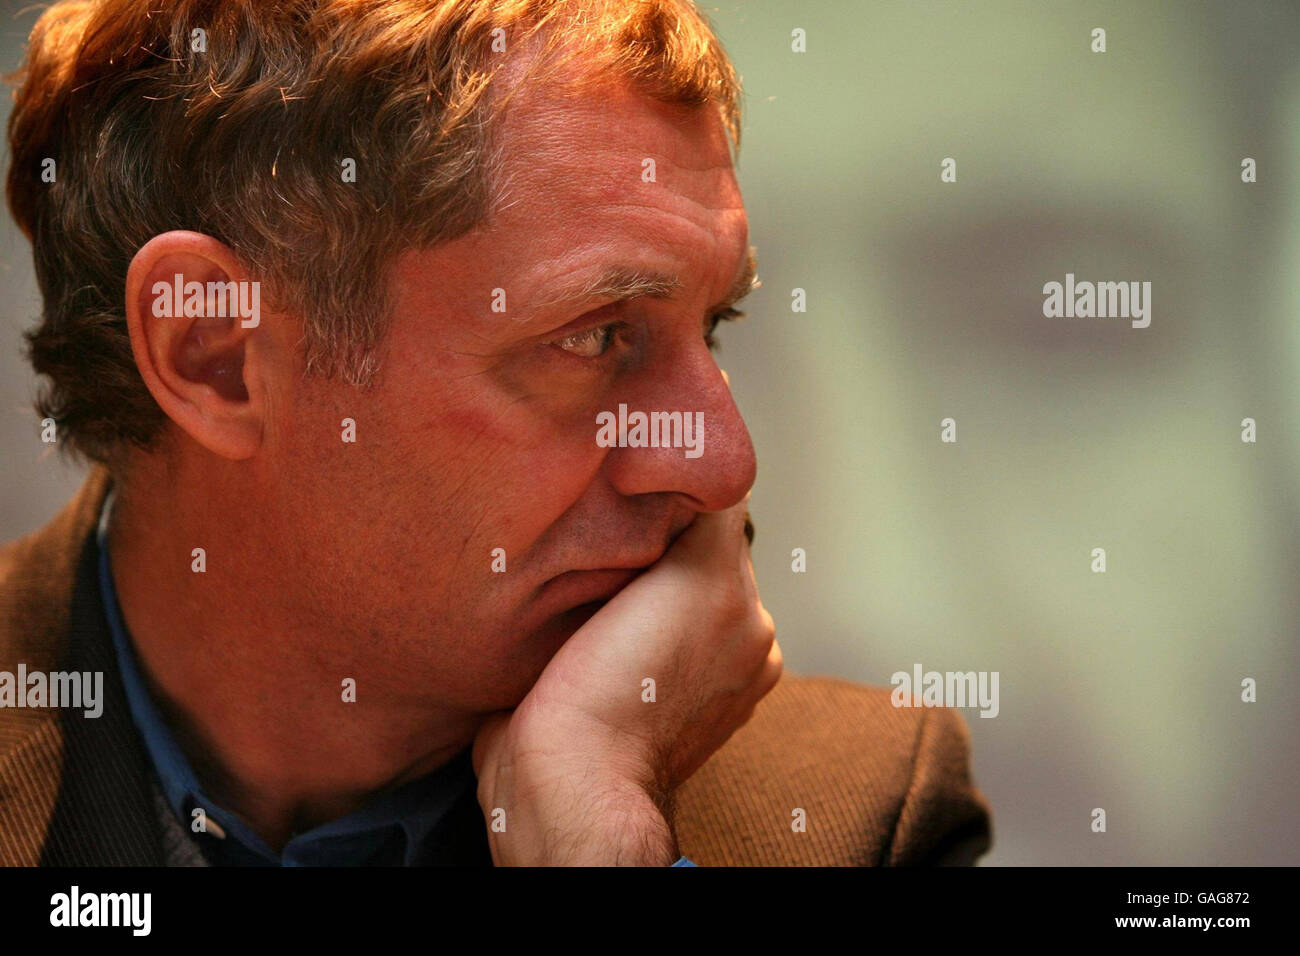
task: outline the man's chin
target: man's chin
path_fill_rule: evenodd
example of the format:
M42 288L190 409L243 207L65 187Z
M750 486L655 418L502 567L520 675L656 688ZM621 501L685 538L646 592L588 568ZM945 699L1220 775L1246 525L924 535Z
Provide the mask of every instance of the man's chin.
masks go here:
M486 710L509 710L517 706L532 688L554 656L566 642L602 608L607 601L599 600L580 605L548 617L515 643L512 651L506 658L508 671L500 676L508 680L506 686L498 686L497 692L507 695L492 702L480 701Z

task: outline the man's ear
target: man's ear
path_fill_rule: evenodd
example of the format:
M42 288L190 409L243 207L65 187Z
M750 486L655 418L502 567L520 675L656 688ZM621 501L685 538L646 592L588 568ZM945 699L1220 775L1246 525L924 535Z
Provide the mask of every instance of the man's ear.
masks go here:
M163 412L194 441L218 456L234 460L248 459L259 450L267 424L272 349L261 325L261 289L226 245L208 236L188 231L172 231L155 236L136 253L128 270L126 285L126 315L133 355L144 382Z

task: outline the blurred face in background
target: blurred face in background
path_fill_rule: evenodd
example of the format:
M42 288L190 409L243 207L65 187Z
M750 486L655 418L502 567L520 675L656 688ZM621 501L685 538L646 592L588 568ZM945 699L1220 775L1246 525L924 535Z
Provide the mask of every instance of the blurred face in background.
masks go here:
M996 721L967 716L975 738L975 767L1002 819L995 862L1042 860L1066 847L1076 860L1102 862L1249 860L1277 853L1266 836L1218 827L1225 813L1283 814L1245 782L1260 772L1241 739L1282 742L1239 699L1242 676L1285 673L1300 627L1294 579L1298 556L1295 366L1284 359L1297 299L1278 237L1287 211L1295 223L1295 115L1294 26L1280 6L1255 8L1237 23L1113 5L1088 14L1037 4L837 5L804 17L809 53L772 58L738 43L749 99L742 177L765 267L753 335L723 349L740 400L771 463L754 492L759 583L784 631L791 669L831 671L887 684L890 673L913 668L1000 671L1002 710ZM1122 319L1044 318L1042 285L1070 274L1082 281L1151 281L1152 322L1143 330ZM1086 815L1100 805L1111 814L1110 845L1100 845ZM808 574L790 574L790 548L808 549ZM1242 183L1240 161L1256 157L1261 182ZM1108 52L1091 53L1091 28L1107 28ZM1259 443L1241 442L1241 420L1260 422ZM807 290L808 314L790 313L793 288ZM1107 573L1092 573L1093 548L1106 549ZM943 419L956 421L956 444L939 441ZM723 36L749 37L744 23L721 22ZM956 160L957 182L940 181L943 159Z

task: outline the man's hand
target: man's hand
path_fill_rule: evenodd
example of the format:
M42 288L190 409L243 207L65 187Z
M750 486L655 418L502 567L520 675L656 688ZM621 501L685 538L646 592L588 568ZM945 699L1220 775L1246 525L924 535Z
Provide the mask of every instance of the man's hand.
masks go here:
M698 515L663 557L620 592L569 639L547 665L534 687L514 711L490 718L478 732L473 749L479 801L489 825L490 844L496 865L589 864L669 865L678 855L669 821L671 793L750 718L758 701L775 685L783 669L773 621L758 597L744 531L747 500L725 511ZM654 680L654 701L646 702L646 678Z

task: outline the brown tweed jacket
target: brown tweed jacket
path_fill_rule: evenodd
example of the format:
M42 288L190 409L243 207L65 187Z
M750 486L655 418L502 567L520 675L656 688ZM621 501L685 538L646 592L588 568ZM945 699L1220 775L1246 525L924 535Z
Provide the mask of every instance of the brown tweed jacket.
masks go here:
M910 865L971 863L990 846L989 806L971 781L968 765L969 737L963 718L951 709L894 709L888 691L830 679L786 676L758 707L753 718L679 791L676 824L681 851L700 865ZM127 708L96 580L95 524L109 482L106 472L96 468L76 497L47 527L0 549L0 671L96 671L104 672L103 716L89 720L79 709L0 708L0 865L160 865L176 861L176 829L160 816L152 770ZM471 789L439 825L445 864L490 864L483 819ZM796 809L804 810L805 829L795 832Z

